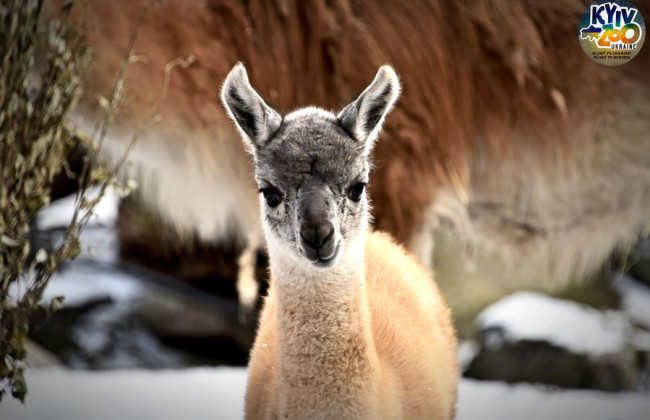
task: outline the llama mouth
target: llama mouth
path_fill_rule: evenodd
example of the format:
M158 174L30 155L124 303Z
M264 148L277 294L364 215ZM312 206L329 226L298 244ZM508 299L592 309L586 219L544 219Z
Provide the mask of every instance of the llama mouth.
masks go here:
M315 267L320 268L330 268L335 265L338 259L338 257L340 251L341 245L339 242L331 254L325 257L318 255L316 259L310 259L310 261Z

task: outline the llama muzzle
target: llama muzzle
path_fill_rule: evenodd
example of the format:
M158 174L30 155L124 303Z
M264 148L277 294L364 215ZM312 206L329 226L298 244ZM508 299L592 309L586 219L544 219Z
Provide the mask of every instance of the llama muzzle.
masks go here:
M302 252L307 259L318 267L327 268L332 265L339 250L339 245L336 236L336 228L331 219L329 209L329 203L333 198L327 189L314 186L306 185L301 188L299 193L298 208L298 212L300 243Z

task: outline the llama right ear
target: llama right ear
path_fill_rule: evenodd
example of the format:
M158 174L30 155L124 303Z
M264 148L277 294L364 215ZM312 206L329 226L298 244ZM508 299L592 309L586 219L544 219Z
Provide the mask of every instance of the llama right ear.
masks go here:
M253 153L265 145L278 130L283 118L273 109L267 105L258 93L254 90L249 81L248 76L243 64L237 63L228 75L221 90L221 99L228 113L236 123L241 132L249 152Z
M364 90L356 100L347 106L339 113L338 118L342 126L358 141L365 142L367 149L371 147L376 139L385 117L393 107L400 93L400 82L393 68L386 64L379 69L375 78L371 84Z

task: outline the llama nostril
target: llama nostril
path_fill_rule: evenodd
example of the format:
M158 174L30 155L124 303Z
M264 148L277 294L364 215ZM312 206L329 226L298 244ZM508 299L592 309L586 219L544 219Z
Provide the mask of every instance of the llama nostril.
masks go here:
M329 226L329 232L323 240L321 244L321 246L326 243L332 239L334 233L334 229L332 225L330 223Z
M324 222L316 225L305 224L301 227L300 236L305 244L314 249L319 249L333 237L334 231L333 225L329 222Z

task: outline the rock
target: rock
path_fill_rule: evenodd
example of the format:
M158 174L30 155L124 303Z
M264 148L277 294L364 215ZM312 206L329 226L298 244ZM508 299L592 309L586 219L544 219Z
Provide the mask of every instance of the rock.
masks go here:
M135 310L139 318L159 337L199 338L204 337L230 337L245 350L250 349L254 336L252 327L239 324L237 303L205 294L202 299L194 295L190 296L167 289L153 286L148 288L147 292L138 298L135 303Z
M253 336L254 321L243 326L238 319L237 303L195 289L176 280L145 269L120 262L103 261L82 255L53 277L44 294L44 301L60 295L65 296L64 307L55 313L43 326L43 319L34 319L33 339L57 355L66 366L79 369L150 368L177 368L182 366L207 365L222 363L245 365Z
M477 318L476 325L479 332L479 351L465 372L466 376L479 379L503 380L511 383L520 382L542 383L567 388L590 388L611 391L635 389L638 385L635 350L631 344L632 328L625 315L617 311L599 311L573 302L551 298L542 294L527 292L519 292L503 299L484 310Z
M244 366L253 339L256 320L252 316L247 323L240 322L233 281L222 281L209 275L205 280L211 292L231 297L218 296L191 286L168 273L150 270L134 263L122 260L118 257L119 239L115 224L118 219L119 198L111 189L100 203L81 235L82 251L78 258L64 265L50 280L42 298L45 304L57 296L65 296L63 308L46 321L43 313L37 313L32 319L32 339L55 354L65 365L75 368L107 369L132 367L163 368L224 363ZM40 212L33 225L43 242L36 248L52 249L59 242L74 210L74 197L67 197L56 201ZM195 272L185 271L188 277L205 274L199 264ZM187 261L186 267L193 267L192 261ZM223 290L227 284L233 291ZM174 265L174 258L166 264ZM89 194L97 193L95 188Z

